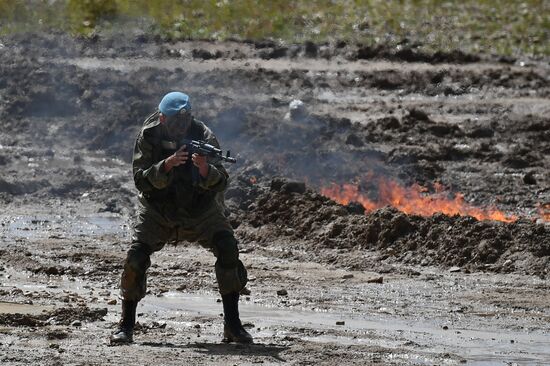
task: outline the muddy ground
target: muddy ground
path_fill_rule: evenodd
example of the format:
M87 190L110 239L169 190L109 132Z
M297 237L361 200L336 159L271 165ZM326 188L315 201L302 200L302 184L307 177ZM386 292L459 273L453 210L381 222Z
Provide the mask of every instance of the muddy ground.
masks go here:
M548 60L514 59L454 53L417 54L412 50L396 50L341 43L283 46L273 42L198 42L162 43L139 34L131 39L103 38L77 39L62 35L39 34L0 39L0 165L3 173L0 177L0 360L3 365L206 364L214 365L281 364L305 365L426 364L550 364L550 273L550 65ZM154 110L164 92L181 89L191 95L195 115L210 125L222 143L239 161L228 168L233 179L226 195L229 218L235 228L251 280L243 297L241 316L257 342L250 346L221 344L222 319L213 270L214 256L193 244L182 243L155 254L149 274L149 295L140 303L135 345L111 348L107 341L119 318L118 282L137 203L129 166L134 139L144 118ZM422 185L425 195L461 193L468 205L485 210L492 206L517 219L513 222L481 221L469 216L421 216L386 207L367 212L358 204L341 205L320 194L322 187L353 182L373 201L380 195L379 180L396 182L403 187ZM289 111L289 103L301 99L305 109Z

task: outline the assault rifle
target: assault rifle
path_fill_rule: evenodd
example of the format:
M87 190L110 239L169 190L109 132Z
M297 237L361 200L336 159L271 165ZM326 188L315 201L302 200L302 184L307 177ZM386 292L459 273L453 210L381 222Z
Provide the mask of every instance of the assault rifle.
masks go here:
M236 163L236 159L230 156L230 151L227 151L225 157L221 150L212 145L205 142L201 140L195 140L183 139L180 141L180 145L186 145L186 150L191 154L196 153L205 156L214 158L218 158L224 161L231 163Z

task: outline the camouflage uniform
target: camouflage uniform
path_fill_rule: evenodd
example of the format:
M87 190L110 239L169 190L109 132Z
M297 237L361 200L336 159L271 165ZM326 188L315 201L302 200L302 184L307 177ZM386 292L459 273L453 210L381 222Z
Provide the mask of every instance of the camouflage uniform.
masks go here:
M164 160L180 147L177 141L170 140L156 112L147 118L136 140L133 157L133 177L139 193L140 208L132 239L132 245L127 255L121 281L121 293L124 300L139 301L146 295L146 272L150 265L150 255L163 248L166 243L183 241L196 242L212 251L217 258L215 270L220 292L223 295L241 291L247 281L246 270L238 257L238 246L231 227L224 214L223 193L228 183L228 174L218 159L208 158L209 170L206 178L201 177L189 157L186 163L171 170L167 173L164 169ZM203 140L217 147L219 145L212 131L200 121L194 119L186 135L186 139Z

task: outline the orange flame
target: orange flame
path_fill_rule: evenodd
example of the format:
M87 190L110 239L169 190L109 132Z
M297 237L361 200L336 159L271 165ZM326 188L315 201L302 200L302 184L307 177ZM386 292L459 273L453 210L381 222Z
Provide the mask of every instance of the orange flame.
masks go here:
M458 192L453 199L447 198L442 186L437 184L435 186L436 193L430 195L426 194L426 188L416 184L409 188L405 188L396 182L382 178L378 178L378 199L374 201L368 198L365 194L361 192L358 185L354 184L344 184L340 186L335 184L328 187L321 188L321 194L341 204L346 205L352 202L357 202L361 204L367 212L389 205L399 210L408 214L415 214L425 216L430 216L436 213L442 213L451 216L456 215L471 216L479 220L493 220L507 222L512 222L517 220L516 216L506 214L494 208L484 209L471 206L464 202L464 196Z
M541 217L543 221L550 222L550 203L543 203L545 204L540 204L538 208L539 214Z

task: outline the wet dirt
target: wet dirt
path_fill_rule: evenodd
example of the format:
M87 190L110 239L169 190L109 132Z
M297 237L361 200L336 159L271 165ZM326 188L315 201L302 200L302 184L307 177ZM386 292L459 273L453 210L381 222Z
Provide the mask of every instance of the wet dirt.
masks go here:
M424 55L346 44L280 46L274 43L204 42L162 43L150 38L77 40L63 35L22 35L2 40L0 72L0 169L0 335L1 364L85 365L146 363L177 364L379 364L549 364L549 301L550 212L550 65L547 60L501 60L484 56L453 54ZM107 340L119 317L118 282L137 204L129 163L135 137L144 118L155 109L161 95L170 90L183 90L191 95L196 117L207 122L239 163L228 167L232 180L225 199L251 278L240 315L257 341L253 346L221 344L222 323L211 254L191 244L168 247L153 257L148 296L140 303L135 345L109 348ZM334 184L355 183L373 200L380 194L378 178L395 181L404 187L420 184L428 195L445 186L447 196L460 192L469 206L485 208L492 206L518 218L514 223L482 221L466 216L421 216L386 207L367 212L359 203L338 204L320 194L321 188ZM303 110L288 109L294 98L303 101Z

